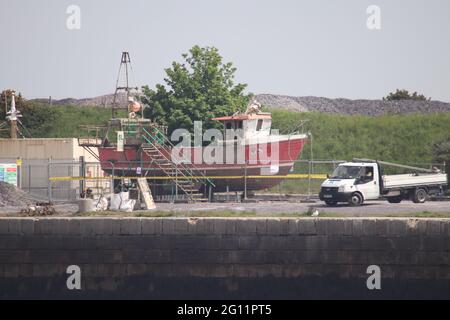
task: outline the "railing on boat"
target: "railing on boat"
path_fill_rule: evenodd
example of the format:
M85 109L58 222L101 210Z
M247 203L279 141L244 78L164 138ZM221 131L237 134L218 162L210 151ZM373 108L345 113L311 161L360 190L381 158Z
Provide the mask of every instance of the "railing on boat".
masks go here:
M185 176L184 172L188 173L188 177L192 178L194 180L202 183L207 182L210 186L214 187L215 185L210 179L206 177L204 173L198 168L193 165L192 163L188 166L181 162L175 163L170 159L166 159L174 164L177 170L184 176ZM143 131L147 134L147 136L143 136L144 140L148 143L154 148L158 148L158 146L162 146L166 145L170 147L165 150L171 151L174 146L172 142L168 139L166 135L161 132L159 132L157 128L154 128L153 134L157 133L158 140L154 136L152 139L152 134L143 127ZM162 143L159 142L158 138L162 138ZM196 178L196 172L200 178L200 179Z
M103 139L105 135L107 130L107 126L87 125L81 125L79 126L81 133L81 134L79 138L78 137L78 142L79 146L86 147L98 147L102 145Z

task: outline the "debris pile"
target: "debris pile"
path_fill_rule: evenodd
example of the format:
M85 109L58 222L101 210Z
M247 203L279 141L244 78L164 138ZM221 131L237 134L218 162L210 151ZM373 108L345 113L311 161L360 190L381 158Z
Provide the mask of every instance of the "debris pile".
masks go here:
M36 203L36 205L31 205L24 209L22 209L20 213L21 213L28 216L46 216L53 215L57 213L51 202L42 202L40 203Z
M0 207L9 206L26 206L32 203L27 193L19 189L13 185L2 181L0 181Z

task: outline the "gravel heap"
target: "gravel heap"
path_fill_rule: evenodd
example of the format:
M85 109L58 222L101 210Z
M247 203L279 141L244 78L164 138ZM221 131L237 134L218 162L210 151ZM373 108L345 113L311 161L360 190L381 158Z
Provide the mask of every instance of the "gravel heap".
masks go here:
M386 114L434 113L441 112L450 112L450 103L438 101L413 101L409 100L397 101L389 101L362 99L354 100L342 98L332 99L323 97L307 96L291 96L271 94L257 94L256 99L263 105L272 109L286 109L301 112L319 112L335 114L376 116ZM111 106L114 94L100 96L91 98L74 99L70 98L58 100L53 99L52 104L59 105L70 104L84 106ZM122 106L127 105L127 98L125 93L119 93L117 99L117 103ZM44 103L48 103L48 99L34 99L30 101L36 101Z
M26 206L33 203L26 192L23 191L11 184L0 181L0 207L9 206Z
M394 101L372 100L353 100L340 98L336 99L332 99L320 97L296 97L279 95L261 94L255 97L261 104L272 109L286 109L301 112L319 112L335 114L376 116L386 114L401 114L450 112L450 103L435 101L414 101L408 100Z

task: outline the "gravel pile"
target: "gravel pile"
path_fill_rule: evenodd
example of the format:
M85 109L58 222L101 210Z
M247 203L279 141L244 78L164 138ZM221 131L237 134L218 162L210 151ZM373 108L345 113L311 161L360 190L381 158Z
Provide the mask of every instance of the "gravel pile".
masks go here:
M33 203L28 194L11 184L0 181L0 207L9 206L26 206Z
M409 100L395 101L371 100L353 100L340 98L338 99L332 99L320 97L296 97L279 95L265 94L260 94L255 97L261 104L272 109L286 109L301 112L321 112L334 114L357 115L376 116L386 114L399 114L422 113L450 112L450 103L435 101L413 101Z
M255 97L261 104L272 109L286 109L301 112L319 112L335 114L376 116L386 114L434 113L441 112L450 112L450 103L435 101L410 101L412 100L396 101L370 100L366 99L354 100L342 98L332 99L323 97L307 96L292 96L269 94L259 94ZM68 104L84 106L111 106L114 95L110 94L91 98L76 99L70 98L51 101L55 105L63 105ZM120 93L117 99L117 103L122 106L127 105L127 98L125 93ZM48 99L34 99L31 101L36 101L44 103L48 103Z

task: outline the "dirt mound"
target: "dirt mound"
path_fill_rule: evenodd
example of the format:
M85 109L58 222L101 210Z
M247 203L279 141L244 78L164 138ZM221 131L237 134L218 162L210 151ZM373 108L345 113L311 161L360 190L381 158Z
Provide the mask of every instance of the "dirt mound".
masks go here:
M29 198L28 194L11 184L0 181L0 207L7 206L25 206L30 204L33 202Z

